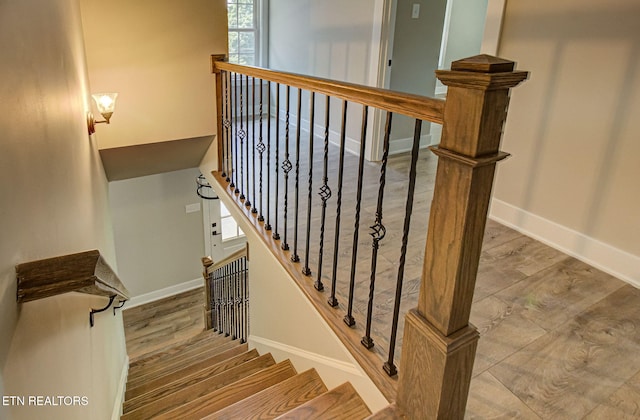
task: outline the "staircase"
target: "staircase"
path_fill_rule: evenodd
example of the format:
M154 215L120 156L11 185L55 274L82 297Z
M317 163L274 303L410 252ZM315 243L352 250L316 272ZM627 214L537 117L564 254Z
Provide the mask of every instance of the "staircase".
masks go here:
M209 330L205 331L164 348L157 349L132 359L130 363L122 420L147 419L302 419L365 419L372 413L352 386L347 382L329 391L314 368L299 374L288 359L277 364L271 354L260 355L256 350L249 350L247 345Z

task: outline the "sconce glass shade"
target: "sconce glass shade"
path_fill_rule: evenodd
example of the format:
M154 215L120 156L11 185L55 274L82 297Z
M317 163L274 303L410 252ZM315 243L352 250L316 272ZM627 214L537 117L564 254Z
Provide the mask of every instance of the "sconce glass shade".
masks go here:
M115 108L116 99L119 93L98 93L92 95L93 98L99 111L108 124Z

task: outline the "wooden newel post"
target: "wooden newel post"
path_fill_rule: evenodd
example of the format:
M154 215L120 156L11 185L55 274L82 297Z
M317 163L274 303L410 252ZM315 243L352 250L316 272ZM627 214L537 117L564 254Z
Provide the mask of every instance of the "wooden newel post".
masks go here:
M213 260L209 257L202 257L201 259L203 266L204 290L205 295L204 304L204 322L206 330L213 328L212 317L212 311L213 309L211 299L211 285L209 279L208 269L214 264Z
M216 66L216 61L225 61L226 57L224 54L211 55L212 72L215 76L216 101L217 133L216 131L217 153L217 167L215 170L220 171L224 171L223 162L223 143L222 139L223 133L223 92L222 73Z
M433 199L431 209L418 307L406 315L397 404L411 418L461 419L464 415L479 334L474 326L469 324L469 319L496 162L509 155L498 151L509 98L509 90L527 78L528 72L515 71L513 62L485 55L480 55L454 62L450 71L436 71L438 79L448 87L441 141L440 145L431 149L439 158Z

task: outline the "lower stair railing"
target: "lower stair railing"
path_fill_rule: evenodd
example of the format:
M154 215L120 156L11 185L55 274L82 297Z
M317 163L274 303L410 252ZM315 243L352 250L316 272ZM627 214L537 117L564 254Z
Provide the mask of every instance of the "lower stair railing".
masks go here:
M247 246L246 246L218 262L214 262L208 256L202 259L204 269L203 274L205 282L205 323L206 329L212 329L217 332L233 339L239 339L241 344L247 341L249 326L249 303Z
M484 54L453 62L451 70L436 71L437 78L449 89L445 100L413 95L353 84L227 63L222 56L213 56L213 68L216 78L218 168L212 173L217 185L234 199L258 233L388 399L396 404L392 407L410 418L463 418L479 334L469 319L496 162L508 156L499 149L511 89L527 78L528 72L514 71L515 63ZM416 180L424 122L443 125L440 145L430 147L438 160L429 212L428 233L415 245L415 231L421 227L411 223L414 201L428 199ZM410 122L411 162L399 173L389 174L389 152L391 138L407 138L392 132L392 127ZM381 163L372 166L364 161L374 112L384 123ZM418 290L415 310L401 309L407 260L419 260L420 274L415 282ZM391 319L378 330L389 334L379 341L375 336L380 281L391 274L393 285L382 299L392 302ZM360 263L365 235L360 235L368 225L371 249ZM401 367L397 367L396 338L402 332ZM347 148L357 149L356 163L348 163ZM343 194L345 182L356 189L352 195ZM380 255L395 249L392 265L387 255L381 262ZM399 330L401 312L405 315L403 332ZM387 188L393 179L399 188ZM383 369L371 371L372 362ZM389 350L380 352L381 341ZM394 195L392 205L387 198Z

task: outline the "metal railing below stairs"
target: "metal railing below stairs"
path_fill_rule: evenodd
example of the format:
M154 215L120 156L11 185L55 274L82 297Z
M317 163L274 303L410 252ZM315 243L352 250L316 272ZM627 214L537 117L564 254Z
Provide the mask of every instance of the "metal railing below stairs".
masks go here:
M208 257L202 258L204 269L203 274L205 282L205 324L207 329L211 329L234 339L239 339L242 344L247 341L249 326L248 254L246 246L219 262L214 262Z

